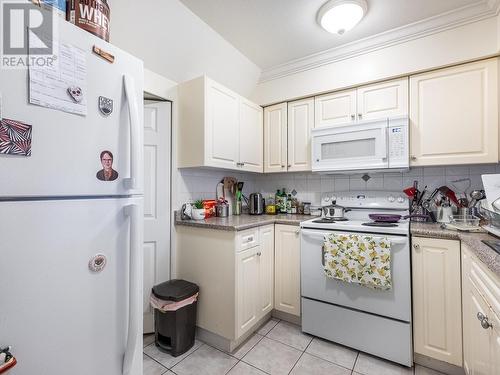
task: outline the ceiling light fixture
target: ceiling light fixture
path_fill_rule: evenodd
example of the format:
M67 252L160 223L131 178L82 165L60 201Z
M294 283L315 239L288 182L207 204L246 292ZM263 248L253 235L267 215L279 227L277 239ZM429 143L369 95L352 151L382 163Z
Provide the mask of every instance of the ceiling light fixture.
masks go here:
M366 13L368 9L368 6L366 0L330 0L321 7L318 13L317 20L318 24L330 33L336 33L341 35L355 27L359 23Z

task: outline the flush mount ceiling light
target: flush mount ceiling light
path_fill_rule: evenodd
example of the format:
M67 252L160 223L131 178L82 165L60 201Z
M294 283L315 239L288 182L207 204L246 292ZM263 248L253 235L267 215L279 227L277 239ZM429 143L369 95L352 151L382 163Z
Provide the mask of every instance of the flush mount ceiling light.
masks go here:
M355 27L359 23L366 13L368 8L367 2L364 0L330 0L321 7L318 13L317 20L318 24L330 33L336 33L341 35Z

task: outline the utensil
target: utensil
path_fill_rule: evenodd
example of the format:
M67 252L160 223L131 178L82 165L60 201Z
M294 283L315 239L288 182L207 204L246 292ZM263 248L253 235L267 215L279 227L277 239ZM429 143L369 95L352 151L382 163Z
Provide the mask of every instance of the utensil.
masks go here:
M445 186L441 186L439 189L440 192L448 198L458 207L460 206L460 204L456 196L456 195L449 187Z
M471 208L475 206L478 201L483 199L485 198L485 194L483 190L473 190L470 194L471 200L469 203L469 207Z
M414 198L417 192L417 191L414 187L410 187L403 190L403 192L410 198Z

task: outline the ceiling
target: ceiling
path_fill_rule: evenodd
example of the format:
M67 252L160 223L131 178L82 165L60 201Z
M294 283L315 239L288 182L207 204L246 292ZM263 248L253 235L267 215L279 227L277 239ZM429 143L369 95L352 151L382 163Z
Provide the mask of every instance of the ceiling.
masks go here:
M264 70L301 58L348 43L448 12L459 8L487 2L487 0L368 0L368 11L364 19L352 30L341 36L327 33L316 22L316 15L324 0L179 0L184 4L247 57Z

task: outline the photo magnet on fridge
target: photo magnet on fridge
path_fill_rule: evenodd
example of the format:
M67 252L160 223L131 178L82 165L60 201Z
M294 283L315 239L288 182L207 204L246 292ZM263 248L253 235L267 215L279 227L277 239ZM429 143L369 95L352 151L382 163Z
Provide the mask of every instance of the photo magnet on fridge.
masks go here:
M105 97L103 96L99 96L99 109L102 114L107 117L108 116L113 112L113 100Z
M117 179L119 175L117 171L112 168L113 160L113 155L109 150L105 150L100 153L100 158L102 169L97 172L96 178L101 181L113 181Z
M31 156L32 126L18 121L7 119L0 119L0 154L27 156Z

